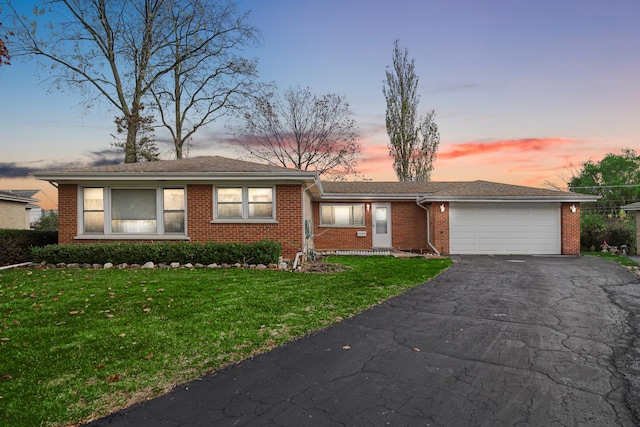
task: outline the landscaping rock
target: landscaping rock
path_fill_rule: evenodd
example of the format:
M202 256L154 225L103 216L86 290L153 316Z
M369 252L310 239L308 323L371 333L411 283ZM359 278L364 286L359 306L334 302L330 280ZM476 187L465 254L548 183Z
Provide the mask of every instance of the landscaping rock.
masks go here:
M203 268L204 266L204 265L200 263L196 263L195 266L195 268Z
M180 267L180 263L176 262L172 262L170 265L171 268L178 268Z
M258 264L256 267L257 270L263 270L267 269L267 266L263 264Z
M104 264L103 268L106 269L111 269L115 266L110 262L108 262Z
M218 265L215 263L211 263L213 264L210 264L206 267L211 268L218 268Z
M187 263L182 267L187 268L193 268L193 265L191 263Z
M155 268L155 264L152 262L147 262L140 268L145 269L153 269Z
M103 267L103 265L95 263L92 266L93 269L102 269Z

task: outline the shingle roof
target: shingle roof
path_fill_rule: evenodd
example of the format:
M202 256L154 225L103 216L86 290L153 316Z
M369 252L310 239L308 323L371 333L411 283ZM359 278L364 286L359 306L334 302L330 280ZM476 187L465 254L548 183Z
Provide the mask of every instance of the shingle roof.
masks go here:
M70 168L59 171L37 173L36 178L60 182L98 180L133 180L140 181L158 179L178 179L208 181L222 179L249 180L253 179L266 180L276 179L301 181L310 183L318 179L315 172L291 169L217 156L209 156L174 160L123 164L84 168ZM370 181L352 182L341 182L323 181L318 188L309 186L315 197L331 199L362 199L374 197L391 200L407 200L419 198L423 201L442 200L510 199L591 201L597 198L594 196L530 187L496 183L478 180L467 182L456 181L450 182L377 182Z
M322 185L324 193L335 194L405 194L414 195L418 194L422 195L436 191L440 191L446 188L463 184L463 182L375 182L371 181L349 182L344 182L322 181Z
M344 196L349 194L360 195L376 195L419 196L442 200L454 198L466 199L485 198L572 198L581 199L584 195L569 192L514 185L477 180L466 182L372 182L368 181L360 182L322 182L323 189L326 196L337 195Z
M234 159L218 156L205 156L201 157L188 158L175 160L165 160L149 162L127 163L112 165L94 167L74 168L68 168L57 172L92 172L155 173L159 172L168 173L175 173L188 172L192 173L205 172L229 172L233 173L266 172L264 173L290 171L300 172L296 170L262 164Z
M11 191L0 190L0 200L7 201L29 204L37 203L39 201L33 198L24 196Z

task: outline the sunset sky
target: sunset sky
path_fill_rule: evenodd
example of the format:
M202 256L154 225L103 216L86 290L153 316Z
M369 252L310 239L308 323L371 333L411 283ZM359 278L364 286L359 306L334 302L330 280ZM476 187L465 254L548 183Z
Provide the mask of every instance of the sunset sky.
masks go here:
M393 42L397 38L415 60L419 86L421 116L434 108L441 135L440 148L432 179L437 181L477 179L542 187L549 181L559 184L584 160L599 160L607 153L640 146L640 0L561 0L512 1L400 0L245 0L238 2L240 10L251 10L251 22L262 32L263 44L248 54L259 59L260 80L276 83L281 91L292 86L309 86L315 94L335 93L346 96L359 127L363 149L360 170L367 179L395 181L385 126L385 101L382 90L386 67L391 65ZM16 58L11 66L0 66L0 189L44 189L37 195L46 209L56 208L56 188L28 177L35 171L69 165L90 165L101 161L111 146L115 112L104 103L95 103L89 110L83 103L83 94L70 90L58 91L37 76L38 69L34 61L26 64ZM228 137L224 118L196 134L188 156L211 155L238 157L237 149L226 144ZM171 158L171 146L161 145L164 158ZM23 0L25 7L36 2Z

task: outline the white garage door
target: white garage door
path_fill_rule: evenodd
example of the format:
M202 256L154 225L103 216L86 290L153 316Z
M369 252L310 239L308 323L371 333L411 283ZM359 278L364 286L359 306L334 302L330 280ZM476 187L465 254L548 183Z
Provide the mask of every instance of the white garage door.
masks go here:
M456 254L561 254L560 231L560 205L556 203L456 203L452 202L449 207L450 243L450 253Z

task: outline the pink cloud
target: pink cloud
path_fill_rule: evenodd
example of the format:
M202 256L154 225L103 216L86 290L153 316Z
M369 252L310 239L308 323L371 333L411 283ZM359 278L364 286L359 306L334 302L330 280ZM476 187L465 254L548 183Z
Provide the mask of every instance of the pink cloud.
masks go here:
M528 138L524 139L504 140L488 142L469 142L455 145L446 150L439 152L438 158L444 160L453 159L470 156L476 156L495 153L500 153L506 151L514 151L522 153L527 152L540 152L563 145L573 144L577 141L565 138Z

